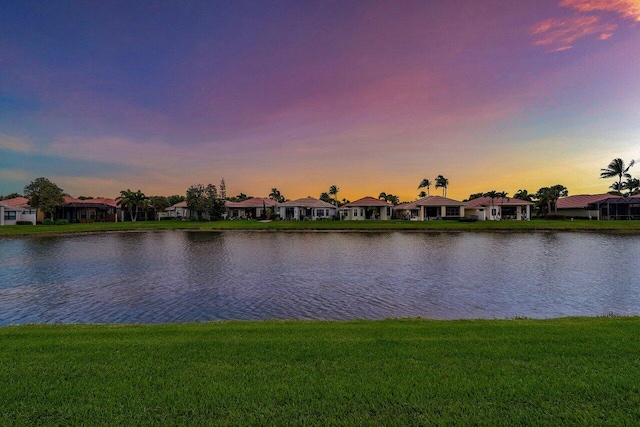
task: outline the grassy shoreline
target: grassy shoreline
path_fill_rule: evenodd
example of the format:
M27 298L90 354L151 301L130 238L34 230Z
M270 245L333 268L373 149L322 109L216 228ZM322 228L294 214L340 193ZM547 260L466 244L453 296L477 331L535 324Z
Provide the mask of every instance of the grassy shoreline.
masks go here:
M487 221L468 223L453 221L427 221L423 222L405 221L285 221L263 222L252 220L237 221L194 222L180 221L160 221L80 224L57 225L49 226L42 225L32 226L0 226L0 237L39 235L61 235L79 233L119 232L132 231L169 230L218 231L226 230L259 231L351 231L355 232L372 231L454 232L475 231L501 232L560 231L589 231L640 234L640 221L539 220L525 221Z
M148 325L29 325L0 327L0 377L1 425L60 424L112 425L116 424L299 425L419 425L424 424L535 425L636 425L640 419L640 362L638 357L640 317L614 318L570 318L546 320L482 320L436 321L417 319L337 322L313 321L219 322L215 323Z

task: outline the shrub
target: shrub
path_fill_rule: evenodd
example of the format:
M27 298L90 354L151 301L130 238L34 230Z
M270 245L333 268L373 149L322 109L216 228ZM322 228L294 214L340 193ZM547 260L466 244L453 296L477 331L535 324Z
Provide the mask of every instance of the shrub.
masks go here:
M167 220L174 220L177 218L171 217L162 217L161 216L160 221Z
M69 223L69 221L65 219L59 219L55 221L55 225L68 225Z
M30 221L18 221L17 220L16 225L32 225L34 224Z
M463 217L458 219L459 222L476 222L478 221L477 218L471 218Z
M204 217L201 217L199 220L199 222L209 222L210 220Z
M189 218L189 221L193 222L197 222L198 220L198 218L194 216L193 216Z
M549 213L545 215L545 219L552 220L565 220L567 216L560 214L553 213Z
M281 219L280 218L279 214L275 213L270 215L269 219L273 221L277 221Z
M44 218L43 225L54 225L55 223L53 219L47 218L45 220Z

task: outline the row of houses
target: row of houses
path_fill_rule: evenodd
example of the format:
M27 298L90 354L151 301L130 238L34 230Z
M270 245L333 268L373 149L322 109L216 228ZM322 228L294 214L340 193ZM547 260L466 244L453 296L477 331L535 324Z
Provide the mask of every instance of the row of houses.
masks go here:
M226 219L243 219L260 218L265 213L277 214L282 220L316 220L336 218L343 220L382 220L399 219L415 221L468 218L480 220L527 220L531 218L533 203L513 198L497 198L483 197L464 202L444 197L431 195L412 202L395 205L373 197L365 197L338 207L332 204L310 197L279 203L271 199L258 197L236 202L226 202ZM640 197L624 197L602 194L598 195L577 195L559 199L556 208L558 213L571 218L606 219L640 219ZM83 200L65 196L65 203L57 209L55 217L74 223L115 222L125 220L124 214L114 199L100 198ZM18 197L0 201L0 225L13 225L21 221L35 222L44 220L44 214L29 206L27 198ZM165 218L187 219L192 216L186 202L180 202L159 213L152 210L140 213L140 220Z

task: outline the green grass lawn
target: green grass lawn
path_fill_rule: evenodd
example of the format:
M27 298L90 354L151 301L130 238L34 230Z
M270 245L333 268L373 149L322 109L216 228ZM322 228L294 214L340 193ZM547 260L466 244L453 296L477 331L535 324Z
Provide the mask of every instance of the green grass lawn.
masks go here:
M0 236L39 234L61 234L81 232L127 231L175 229L204 230L322 230L367 231L401 230L414 231L541 231L549 230L568 231L611 231L633 233L640 233L640 221L539 220L525 221L485 221L470 223L443 220L418 222L412 221L288 221L261 222L254 220L198 222L180 221L150 221L84 224L21 226L0 226Z
M338 322L225 322L204 324L65 326L27 325L0 328L0 425L234 424L239 425L453 425L639 425L640 419L640 318L571 318L548 320L447 321L405 320Z

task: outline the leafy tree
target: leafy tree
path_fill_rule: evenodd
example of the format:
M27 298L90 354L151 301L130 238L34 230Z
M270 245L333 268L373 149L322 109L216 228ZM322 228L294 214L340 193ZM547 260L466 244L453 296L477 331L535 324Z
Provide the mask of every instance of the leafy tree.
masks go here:
M535 196L536 200L536 207L538 210L538 215L543 216L551 212L553 205L553 210L557 213L557 200L561 197L568 197L568 191L565 186L558 184L551 187L543 187L539 189Z
M202 214L208 210L206 188L201 184L196 184L188 188L186 192L186 198L187 208L191 211L191 215L198 219L200 218Z
M51 217L55 211L57 207L65 203L63 190L54 183L43 177L39 177L33 181L24 188L24 197L29 198L29 205L44 212L46 216Z
M179 195L172 195L167 197L167 200L169 204L169 206L172 206L178 203L182 202L186 200L185 196Z
M222 191L219 192L215 185L209 184L205 189L206 199L207 213L211 219L216 220L223 218L225 211L225 205L226 201L223 196ZM224 180L222 180L220 186L222 189L224 185Z
M22 195L18 193L14 192L15 193L11 193L5 196L4 197L0 195L0 200L7 200L19 197L22 197Z
M520 189L512 196L516 199L532 202L535 195L531 194L530 195L526 189Z
M425 191L421 191L418 196L419 198L423 198L427 196L427 193Z
M269 199L273 200L279 203L281 203L285 201L285 199L277 188L273 188L272 187L271 192L268 197L269 197Z
M329 189L329 190L328 194L332 196L335 202L336 207L339 206L337 195L339 191L339 188L335 185L331 185Z
M630 165L625 165L624 161L620 158L616 158L611 161L609 165L605 168L601 169L600 178L611 178L618 177L617 187L618 191L622 190L623 186L622 182L623 178L631 178L631 176L628 172L630 168L634 166L635 162L633 159L629 164Z
M391 194L387 194L385 198L386 201L394 205L394 206L398 204L399 204L399 197L395 195Z
M239 202L253 198L252 196L247 196L246 194L242 193L241 193L236 196L228 198L229 201L234 202Z
M419 196L421 197L425 197L430 194L429 193L430 185L431 187L432 183L429 179L424 178L420 183L417 189L426 188L426 191L427 189L425 196ZM419 194L423 194L423 192L422 192Z
M442 188L443 190L443 197L446 197L446 192L449 184L449 180L447 179L442 175L438 175L435 180L435 188Z
M116 200L117 201L117 205L122 206L125 210L129 212L131 221L136 222L138 213L140 209L147 210L149 198L146 196L139 189L135 192L129 189L126 190L121 190L120 195Z
M170 205L167 197L163 196L152 196L150 197L149 198L149 204L155 208L156 212L162 212L171 205Z
M220 184L220 199L224 201L226 201L227 197L226 188L226 183L224 179L225 178L222 178Z

